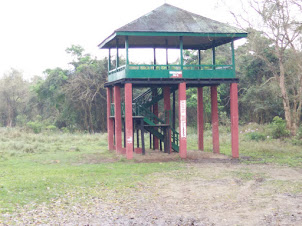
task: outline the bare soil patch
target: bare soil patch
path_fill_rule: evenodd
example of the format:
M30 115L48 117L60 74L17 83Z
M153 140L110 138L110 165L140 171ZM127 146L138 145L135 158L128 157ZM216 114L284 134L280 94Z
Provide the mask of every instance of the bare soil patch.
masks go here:
M19 213L6 216L7 222L14 224L36 224L93 225L302 225L302 174L301 169L265 164L249 165L232 161L230 157L209 153L188 151L188 160L182 165L183 169L167 172L155 173L151 175L143 182L139 182L136 186L125 191L113 190L97 191L105 193L107 197L97 197L88 193L84 197L79 194L72 194L68 197L76 197L76 202L67 198L52 201L50 204L37 205L32 211L28 206L21 209ZM139 163L144 162L154 162L181 161L177 153L168 154L148 150L145 156L134 154L134 161ZM99 157L92 154L89 159Z

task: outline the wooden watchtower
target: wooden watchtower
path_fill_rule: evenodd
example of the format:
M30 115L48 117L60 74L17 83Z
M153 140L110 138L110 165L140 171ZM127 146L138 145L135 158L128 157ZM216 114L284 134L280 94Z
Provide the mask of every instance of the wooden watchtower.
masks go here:
M128 159L132 159L133 151L144 152L144 132L152 134L153 148L157 150L163 141L165 152L178 151L182 159L187 157L187 136L186 127L187 123L186 104L186 87L196 87L198 91L197 118L198 149L203 151L203 87L211 86L211 105L213 144L213 153L219 153L219 142L217 88L222 83L230 84L232 156L237 159L239 155L238 140L238 94L237 87L238 79L235 74L234 41L247 36L245 32L231 26L186 11L168 4L164 4L149 13L118 29L111 35L98 45L100 49L109 49L108 74L108 81L105 85L107 89L107 110L108 144L110 150L115 150L119 153L125 153ZM169 49L179 49L179 63L175 64L168 63L168 57L165 65L157 64L155 55L153 64L144 65L130 64L129 48L153 48L155 53L157 48L165 48L167 54ZM215 51L216 47L231 43L232 64L228 65L216 65ZM199 61L197 65L184 65L183 53L185 49L198 50ZM212 49L212 64L204 65L200 63L200 50ZM179 125L177 131L175 124L175 93L178 89L178 105ZM164 100L164 120L159 117L158 102L162 99ZM125 49L125 65L119 65L119 49ZM139 139L135 142L138 147L134 148L134 130L141 132L141 147L139 147ZM111 49L116 49L115 66L111 62ZM138 95L133 96L133 89L148 88ZM121 102L121 88L124 88L124 103ZM122 132L124 123L124 148L122 144ZM172 109L170 101L172 93Z

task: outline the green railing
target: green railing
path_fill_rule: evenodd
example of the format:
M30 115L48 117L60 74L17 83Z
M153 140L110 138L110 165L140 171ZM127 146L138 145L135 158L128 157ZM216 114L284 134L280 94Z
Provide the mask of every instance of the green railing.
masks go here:
M173 65L156 65L154 64L150 65L144 64L136 65L132 64L127 67L131 70L231 70L233 69L233 65L216 65L210 64L192 65L182 65L182 66L177 64Z

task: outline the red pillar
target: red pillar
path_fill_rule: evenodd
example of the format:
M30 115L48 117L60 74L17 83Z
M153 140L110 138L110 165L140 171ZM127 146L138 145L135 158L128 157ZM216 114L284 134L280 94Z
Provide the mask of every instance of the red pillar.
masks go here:
M213 152L215 153L219 153L219 128L218 111L217 92L217 86L212 86L211 89L211 106L212 124L212 128L213 146Z
M160 149L159 148L159 141L157 137L153 136L153 146L154 150ZM158 103L157 103L153 105L153 110L154 116L155 114L158 118Z
M165 119L165 123L168 124L170 123L169 117L170 119L170 115L169 111L171 110L170 97L170 87L164 87L164 103ZM169 132L168 139L170 143L170 153L172 152L171 137L171 129Z
M112 88L107 87L107 124L108 142L108 149L110 150L114 150L113 138L114 134L113 135L114 130L113 125L114 127L114 122L112 118L110 118L111 112L111 100Z
M126 155L127 159L132 159L133 157L133 131L132 104L132 84L130 83L126 83L125 86L125 117L126 135Z
M181 158L186 158L187 156L187 125L186 106L186 83L184 82L182 83L180 83L178 88L179 98L178 96L179 104L179 153Z
M122 153L122 129L121 110L121 98L120 87L116 86L114 86L114 95L115 113L115 140L116 152L118 153Z
M198 146L198 150L204 150L203 129L204 130L203 112L203 89L202 87L198 87L197 92L197 122Z
M230 101L231 125L231 133L232 153L232 157L234 158L238 158L239 156L239 141L238 122L239 117L238 114L238 90L237 83L232 83L230 86Z

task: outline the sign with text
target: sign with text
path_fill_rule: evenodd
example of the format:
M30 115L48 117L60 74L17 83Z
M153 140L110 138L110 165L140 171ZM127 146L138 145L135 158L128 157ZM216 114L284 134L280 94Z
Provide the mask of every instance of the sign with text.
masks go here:
M186 138L186 100L181 100L180 103L180 137L182 138Z
M182 78L182 71L169 71L170 78Z

